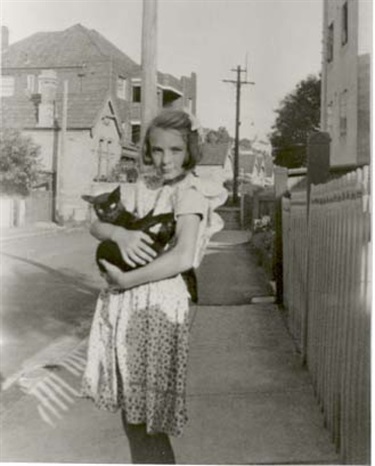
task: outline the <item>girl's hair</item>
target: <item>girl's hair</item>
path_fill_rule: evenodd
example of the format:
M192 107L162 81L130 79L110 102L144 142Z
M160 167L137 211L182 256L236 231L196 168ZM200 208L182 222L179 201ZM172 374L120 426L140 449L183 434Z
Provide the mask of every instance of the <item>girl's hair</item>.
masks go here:
M167 130L171 129L179 131L187 144L187 151L188 157L182 166L187 170L194 168L201 159L202 157L202 145L200 136L197 130L192 128L192 120L190 116L187 112L180 110L169 109L163 111L152 120L148 127L146 132L142 149L142 157L145 165L151 165L152 163L150 140L150 134L153 128L159 128Z

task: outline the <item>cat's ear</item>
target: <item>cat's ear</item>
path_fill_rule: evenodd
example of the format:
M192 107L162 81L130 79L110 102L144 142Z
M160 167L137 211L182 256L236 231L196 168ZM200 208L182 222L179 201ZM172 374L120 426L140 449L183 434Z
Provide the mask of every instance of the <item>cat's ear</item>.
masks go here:
M93 196L87 195L82 195L81 198L87 202L91 204L95 203L94 202L94 198L95 199Z
M120 200L121 196L121 186L119 185L112 193L112 194L115 198L116 200Z

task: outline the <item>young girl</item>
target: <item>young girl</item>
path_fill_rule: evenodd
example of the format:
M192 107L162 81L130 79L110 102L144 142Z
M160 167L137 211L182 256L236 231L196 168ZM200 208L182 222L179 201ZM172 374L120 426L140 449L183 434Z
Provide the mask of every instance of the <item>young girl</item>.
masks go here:
M144 178L137 183L134 199L122 199L127 208L142 217L154 207L154 214L174 212L176 223L175 241L156 259L149 235L96 221L90 231L98 240L111 239L118 243L125 261L132 266L143 265L126 273L104 261L108 286L100 293L89 339L88 360L83 381L83 393L94 400L97 406L112 411L121 409L124 428L129 440L133 463L175 463L169 437L180 435L187 420L185 400L189 322L189 294L181 273L199 265L210 237L222 228L222 220L212 211L226 200L226 191L222 186L203 182L191 172L201 157L201 142L196 123L187 112L176 110L165 110L152 121L146 133L142 156L145 164L152 164L164 181L160 187L150 187Z

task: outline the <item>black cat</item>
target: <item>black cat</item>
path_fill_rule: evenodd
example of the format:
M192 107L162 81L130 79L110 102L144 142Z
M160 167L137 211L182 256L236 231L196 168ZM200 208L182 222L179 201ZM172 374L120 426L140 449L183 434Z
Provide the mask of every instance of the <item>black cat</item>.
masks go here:
M82 199L92 204L99 220L102 222L124 227L128 230L140 230L148 234L153 241L153 244L149 246L158 253L170 242L175 233L175 222L173 213L166 213L153 216L153 209L144 218L138 218L133 214L126 210L121 201L120 187L117 187L114 191L96 196L83 195ZM109 240L105 240L99 244L96 253L96 259L98 266L101 271L105 271L104 267L99 261L103 259L118 267L124 272L134 269L123 260L119 247L116 242ZM159 224L161 225L158 233L153 233L150 229Z
M138 218L133 214L127 211L121 201L120 186L110 193L105 193L95 196L83 195L82 199L92 204L99 220L102 222L124 227L129 230L139 230L145 232L153 241L151 248L160 253L171 240L175 233L176 224L173 213L166 213L155 215L153 209L143 218ZM125 272L134 269L124 261L119 248L116 242L109 240L105 240L99 244L96 253L96 261L99 268L104 273L106 268L99 261L103 259L116 266ZM182 274L186 283L193 302L197 303L197 281L195 273L192 269ZM151 232L151 228L160 224L158 233Z

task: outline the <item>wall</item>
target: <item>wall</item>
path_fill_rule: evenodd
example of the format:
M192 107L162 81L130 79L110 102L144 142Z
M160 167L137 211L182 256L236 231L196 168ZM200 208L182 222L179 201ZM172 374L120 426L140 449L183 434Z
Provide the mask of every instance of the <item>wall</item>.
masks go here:
M348 42L344 45L341 44L341 10L346 0L326 0L325 5L326 10L325 31L326 35L328 26L334 21L334 45L333 60L329 63L325 62L326 93L325 102L326 106L332 105L332 122L333 126L330 132L331 138L331 166L356 164L357 136L357 45L358 23L358 7L356 1L352 0L348 0L349 24L349 29ZM346 135L340 135L340 98L346 90L347 96L347 130ZM324 42L326 44L327 36Z
M325 0L324 7L323 55L324 59L322 74L322 114L321 121L323 130L331 132L331 166L370 163L370 75L372 44L372 2L365 0L348 0L348 12L349 22L348 41L345 45L341 45L341 12L346 0ZM340 134L340 97L345 90L347 91L347 134ZM332 21L334 22L334 56L332 62L327 63L327 30ZM330 103L332 106L332 117L328 116ZM330 119L333 125L328 124Z
M54 162L53 158L54 150L55 139L58 138L58 134L54 130L48 129L42 129L40 130L27 130L23 131L23 134L32 138L35 143L40 146L40 160L44 170L52 172L54 169Z
M358 0L358 20L359 24L358 33L358 55L368 54L372 52L373 39L372 35L373 7L373 2L369 0Z
M370 84L370 69L371 65L370 60L370 54L365 54L358 57L358 138L357 151L358 155L357 159L360 164L370 164L371 152L370 141L371 137L370 118L370 103L371 99Z
M199 165L198 165L195 169L195 171L199 177L205 178L212 179L221 183L223 183L226 179L224 170L222 166Z
M89 193L94 178L97 174L98 166L98 147L100 138L112 140L111 151L112 155L110 163L112 167L117 163L121 155L121 149L119 137L114 121L110 119L107 126L100 117L108 113L105 107L93 129L94 130L78 131L67 131L65 158L61 166L61 174L59 187L59 191L61 195L59 213L64 221L82 222L88 219L89 212L87 203L81 199L81 195Z

